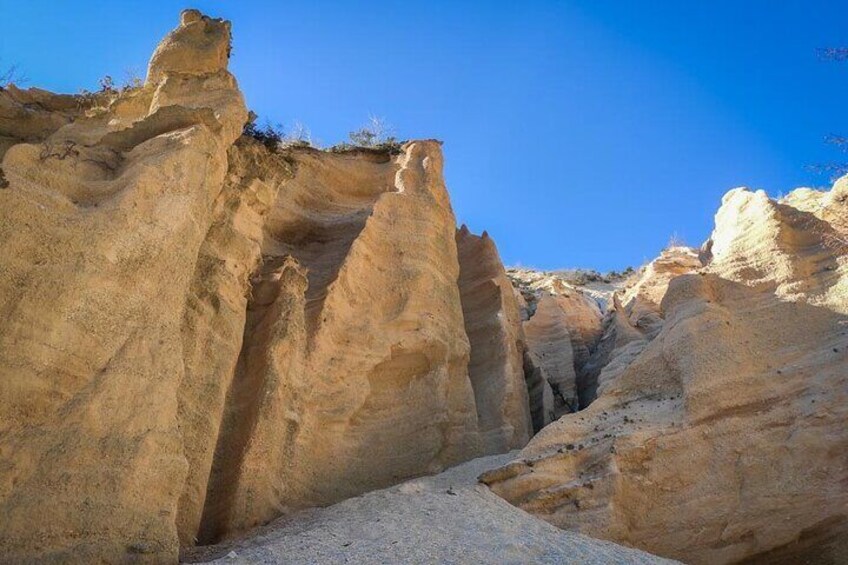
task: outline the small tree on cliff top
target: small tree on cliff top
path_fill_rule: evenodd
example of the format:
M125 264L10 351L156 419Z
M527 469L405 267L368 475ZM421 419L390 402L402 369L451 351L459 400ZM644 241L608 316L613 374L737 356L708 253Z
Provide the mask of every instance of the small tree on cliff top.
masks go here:
M397 144L397 140L394 136L394 129L384 118L371 115L370 114L367 123L359 129L349 133L349 139L353 145L361 147L378 147Z

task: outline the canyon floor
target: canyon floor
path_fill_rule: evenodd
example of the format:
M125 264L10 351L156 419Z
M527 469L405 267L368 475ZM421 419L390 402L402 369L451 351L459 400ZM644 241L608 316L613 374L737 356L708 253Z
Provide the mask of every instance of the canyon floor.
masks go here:
M471 460L436 475L412 480L397 486L365 494L328 507L309 510L272 522L242 539L218 546L208 546L186 551L183 561L195 563L290 563L294 564L347 563L375 564L382 563L446 563L453 564L492 563L517 564L541 563L548 564L575 563L590 565L608 565L677 563L644 552L559 529L503 501L476 480L480 474L508 463L518 454L513 452Z

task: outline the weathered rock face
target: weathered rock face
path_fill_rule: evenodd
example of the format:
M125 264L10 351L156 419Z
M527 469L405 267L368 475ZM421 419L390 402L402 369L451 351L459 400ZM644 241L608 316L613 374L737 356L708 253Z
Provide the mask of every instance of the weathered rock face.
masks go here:
M682 275L694 272L703 265L695 250L687 247L675 246L663 250L660 256L638 271L622 285L621 289L611 297L603 328L603 335L582 369L578 390L581 407L586 407L603 391L606 384L615 380L643 350L646 346L659 332L663 325L663 313L660 304L671 280Z
M3 108L11 109L2 125L6 137L24 141L6 148L1 166L9 185L0 191L0 239L3 243L0 277L0 512L4 517L0 543L6 560L119 561L136 552L152 559L177 555L175 519L179 495L187 469L178 422L178 393L184 372L181 338L184 305L226 175L228 150L247 115L233 78L222 65L200 74L175 74L164 60L147 86L113 106L90 109L86 116L70 108L67 98L42 93L0 92ZM203 18L208 42L227 45L230 39L223 22ZM35 99L38 110L17 129L16 116L26 111L27 97Z
M209 486L208 481L224 411L224 405L242 348L249 297L264 290L251 285L250 278L260 265L264 224L275 200L280 184L292 175L285 161L268 153L262 146L241 138L228 152L228 172L224 187L216 201L212 221L200 250L185 305L182 324L182 344L185 370L178 393L179 404L178 419L188 471L177 514L177 525L182 545L193 545L197 536Z
M640 285L644 296L663 295L654 324L660 331L628 360L604 384L596 401L578 414L567 415L538 434L521 453L520 459L481 477L499 495L551 523L693 563L730 563L768 552L769 560L804 549L805 558L833 562L846 555L845 539L848 498L848 305L845 224L845 180L828 193L795 193L778 203L761 194L738 189L726 196L704 255L710 262L697 273L671 278L664 293L651 284ZM680 264L684 271L695 266L687 261Z
M512 271L513 289L492 239L455 228L437 141L413 141L391 149L357 149L338 152L264 146L241 132L249 114L228 65L231 24L188 10L152 56L145 85L84 96L55 95L41 90L0 89L0 548L5 562L175 562L180 546L215 542L299 509L328 505L478 456L521 447L548 422L516 460L482 476L496 493L551 523L696 563L809 559L844 561L848 548L848 176L826 193L801 188L780 201L739 188L726 195L711 238L700 251L674 246L628 280L583 274L579 283L557 275ZM559 558L558 537L522 513L491 521L484 513L505 511L480 487L459 493L446 493L464 502L465 517L504 536L492 544L469 544L469 555L494 555L500 548L524 557L511 529L532 529L540 556ZM422 489L421 502L452 512L439 492L450 475L366 499L361 511L374 517L370 501L390 501L405 488ZM615 559L650 557L582 541L574 547L607 547Z
M454 220L441 174L441 156L437 142L413 142L395 157L379 152L329 154L307 149L290 153L296 173L282 188L265 225L261 269L255 274L253 303L249 304L243 351L227 401L228 405L209 488L200 539L206 542L267 520L287 510L330 503L422 473L435 471L481 452L475 395L468 372L469 344L463 324Z
M507 277L494 242L484 231L481 238L470 233L465 225L456 234L460 268L459 284L465 328L471 345L469 373L475 396L481 445L484 454L499 453L525 445L532 434L528 395L523 366L524 344L519 307L512 285Z
M530 436L522 367L523 340L518 308L491 239L464 233L458 237L442 174L442 156L438 141L411 141L397 151L357 150L335 153L299 147L273 152L241 133L248 114L234 79L226 69L230 40L230 23L185 11L180 24L154 52L144 87L80 97L54 95L39 90L0 90L0 242L0 516L0 545L5 559L67 562L174 561L180 546L216 540L295 509L328 504L477 456L522 446Z
M579 397L582 390L586 387L587 369L604 331L605 311L613 294L626 283L624 278L609 282L580 279L568 282L561 273L546 273L524 269L511 269L509 275L523 304L524 331L527 337L526 373L538 377L530 379L533 390L542 389L531 399L537 431L550 422L585 405Z
M523 324L527 342L529 362L551 389L553 405L545 415L544 425L555 420L563 414L576 411L576 379L574 353L572 346L567 316L554 296L545 295L538 301L534 316Z

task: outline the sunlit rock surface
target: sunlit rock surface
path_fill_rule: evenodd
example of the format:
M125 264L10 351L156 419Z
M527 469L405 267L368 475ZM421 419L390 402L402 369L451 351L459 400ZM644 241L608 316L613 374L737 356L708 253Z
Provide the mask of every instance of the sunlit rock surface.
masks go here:
M659 308L630 308L628 326L635 311L656 333L627 358L603 384L599 397L585 410L562 418L539 433L512 463L482 475L482 480L507 500L555 525L694 563L728 563L764 555L776 562L789 555L819 562L844 562L848 473L848 309L846 239L846 183L843 179L829 193L796 192L779 203L761 193L738 189L727 194L716 217L716 227L701 256L707 265L692 273L668 278L666 291L653 284L636 291Z
M0 91L0 241L0 511L4 517L0 545L5 559L68 562L174 561L180 547L216 541L300 508L329 504L478 456L524 446L531 433L523 369L523 342L518 307L491 239L464 233L460 266L455 220L444 183L440 142L416 141L393 147L334 152L303 148L271 150L241 132L249 116L228 64L231 24L189 10L153 54L144 85L75 97L13 88Z

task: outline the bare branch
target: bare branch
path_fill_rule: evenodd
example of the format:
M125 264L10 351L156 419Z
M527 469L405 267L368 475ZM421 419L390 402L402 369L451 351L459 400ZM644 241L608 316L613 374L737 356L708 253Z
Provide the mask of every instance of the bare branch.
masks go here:
M848 61L848 47L828 47L824 48L816 49L818 57L822 60L837 61Z
M129 67L124 70L124 78L123 83L120 90L125 91L140 88L143 86L144 82L140 70L134 66L133 67Z
M839 135L832 134L825 136L825 142L829 144L833 145L843 151L848 152L848 137L841 136Z
M21 72L17 65L14 64L0 71L0 88L5 88L12 84L19 86L26 84L28 82L28 78L25 74Z
M807 170L816 174L829 174L832 182L848 173L848 163L829 163L812 165L806 166Z
M350 141L356 146L365 147L379 147L385 145L393 145L397 143L394 133L394 129L384 118L373 115L369 115L369 119L365 126L349 134Z

